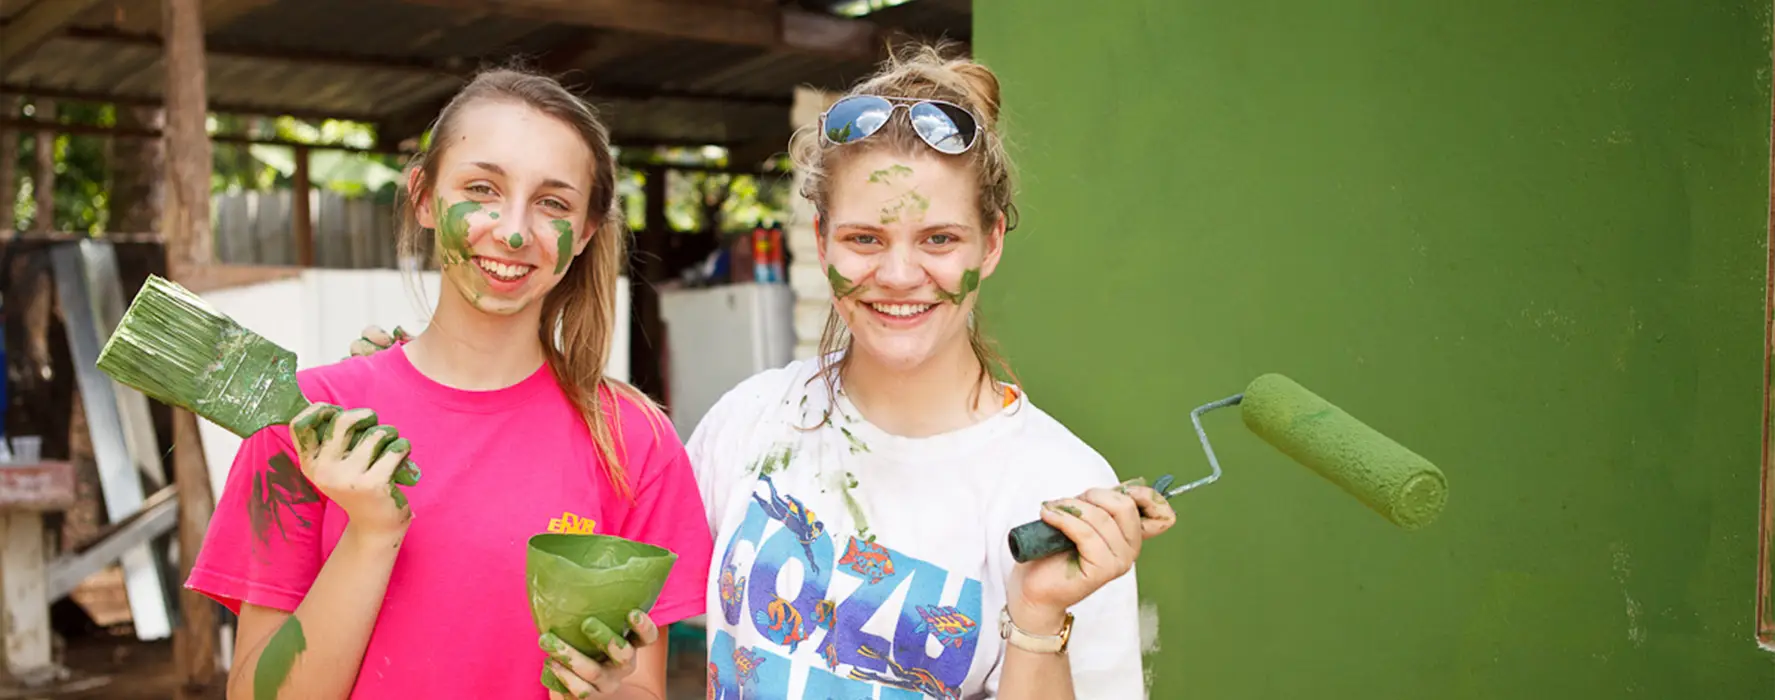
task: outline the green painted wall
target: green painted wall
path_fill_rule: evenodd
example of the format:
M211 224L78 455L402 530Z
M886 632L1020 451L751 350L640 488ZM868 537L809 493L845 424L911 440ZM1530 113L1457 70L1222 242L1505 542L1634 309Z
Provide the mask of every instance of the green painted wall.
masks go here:
M1228 475L1219 483L1180 499L1181 527L1150 546L1140 580L1161 616L1153 698L1643 698L1775 696L1775 657L1753 644L1770 113L1769 1L1665 2L1196 0L976 0L976 52L1000 73L1023 181L1022 222L998 275L986 284L987 319L1035 397L1128 474L1207 473L1186 417L1191 407L1235 392L1259 372L1282 371L1439 463L1453 482L1450 508L1434 529L1405 534L1248 434L1231 411L1209 416Z

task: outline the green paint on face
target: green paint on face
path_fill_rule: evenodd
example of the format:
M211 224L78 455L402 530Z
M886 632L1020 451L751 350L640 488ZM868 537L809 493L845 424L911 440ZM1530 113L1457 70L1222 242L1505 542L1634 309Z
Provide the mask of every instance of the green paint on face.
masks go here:
M442 198L437 198L436 210L440 250L445 264L457 264L466 263L472 256L468 241L469 229L468 216L483 209L479 203L471 201L458 202L445 207Z
M277 630L261 652L254 674L254 700L275 700L279 689L286 680L295 660L307 646L300 620L292 614Z
M832 265L828 265L827 270L828 279L837 299L842 299L855 293L861 289L844 276Z
M930 203L928 199L915 190L907 192L884 207L881 211L880 223L885 225L897 222L904 218L911 221L919 222L924 220L925 215L928 211Z
M507 242L508 247L515 249L523 247L524 240L521 233L514 232L508 237Z
M554 270L555 274L560 274L565 270L571 261L574 238L571 222L565 219L555 219L550 222L557 232L557 261Z
M494 220L499 220L499 213L496 211L492 212L489 212L489 217Z
M896 164L887 168L878 170L872 172L869 178L869 183L886 184L895 179L910 175L914 172L911 168L902 164Z
M971 268L963 272L961 283L960 291L952 292L939 288L937 292L939 298L959 306L964 302L967 297L978 289L980 278L980 268Z

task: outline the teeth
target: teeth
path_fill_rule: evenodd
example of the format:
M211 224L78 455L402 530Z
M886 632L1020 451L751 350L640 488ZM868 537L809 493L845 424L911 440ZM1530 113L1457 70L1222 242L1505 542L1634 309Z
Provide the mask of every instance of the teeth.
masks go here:
M869 304L872 308L879 312L896 317L910 317L928 310L933 304Z
M479 267L495 277L503 281L516 281L529 273L532 267L527 265L510 265L482 258L476 258L475 262Z

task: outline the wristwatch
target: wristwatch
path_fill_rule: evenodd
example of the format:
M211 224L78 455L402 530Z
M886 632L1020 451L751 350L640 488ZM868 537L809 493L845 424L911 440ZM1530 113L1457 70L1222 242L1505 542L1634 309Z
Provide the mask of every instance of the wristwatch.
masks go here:
M1029 633L1017 627L1011 620L1007 606L1001 609L999 624L1001 638L1016 647L1034 653L1064 654L1068 647L1074 616L1070 611L1066 613L1062 627L1057 635L1037 635Z

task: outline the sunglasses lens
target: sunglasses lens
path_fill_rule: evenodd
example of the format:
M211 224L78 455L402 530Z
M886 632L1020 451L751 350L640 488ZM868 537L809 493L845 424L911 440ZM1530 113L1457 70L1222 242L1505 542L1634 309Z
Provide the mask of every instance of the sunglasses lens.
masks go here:
M934 149L947 154L958 154L968 149L976 136L976 122L968 112L955 106L921 101L910 109L911 120L917 134Z
M892 104L883 98L871 96L858 96L839 100L828 110L824 126L826 138L835 143L842 144L853 142L871 136L886 123L892 114Z

